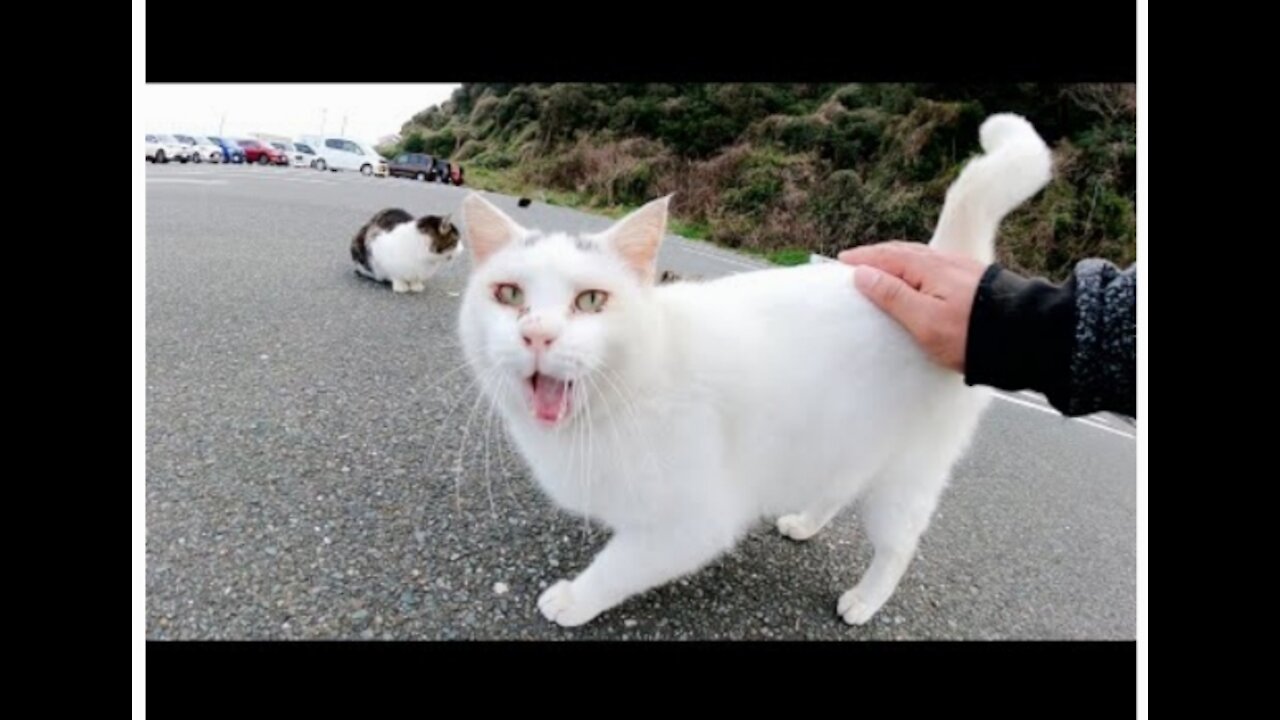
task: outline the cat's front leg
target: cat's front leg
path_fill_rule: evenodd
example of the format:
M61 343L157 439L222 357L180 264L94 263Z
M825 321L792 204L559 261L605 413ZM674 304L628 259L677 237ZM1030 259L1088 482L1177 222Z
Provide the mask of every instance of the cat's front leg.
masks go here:
M392 288L394 292L403 293L410 291L410 284L402 280L392 280Z
M539 609L546 618L562 626L571 627L584 624L630 597L695 571L732 546L734 538L732 533L705 528L667 527L650 529L619 531L596 557L588 568L573 580L561 580L543 592L538 601Z

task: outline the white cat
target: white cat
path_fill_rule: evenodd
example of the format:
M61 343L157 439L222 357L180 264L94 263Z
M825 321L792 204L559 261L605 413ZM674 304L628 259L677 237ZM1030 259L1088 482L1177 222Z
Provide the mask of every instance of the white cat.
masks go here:
M398 208L390 208L379 212L359 230L352 242L350 251L357 275L379 282L390 284L395 292L423 292L427 280L462 252L458 229L445 217L427 215L416 220L407 212Z
M759 518L774 517L780 534L806 541L855 499L876 553L863 579L839 598L836 611L849 624L865 624L890 597L911 560L954 463L967 448L990 395L964 383L961 375L931 363L908 335L853 288L853 267L831 263L744 273L707 282L654 285L655 259L666 227L668 198L651 202L598 235L575 236L526 229L474 193L463 203L463 223L475 263L461 308L460 331L466 358L544 491L564 509L596 519L614 532L607 545L578 577L553 584L537 601L543 615L562 626L579 626L632 596L697 570L729 549ZM1042 188L1051 178L1051 153L1029 123L1017 116L997 114L982 124L979 137L986 154L970 162L950 189L931 245L990 261L999 220Z

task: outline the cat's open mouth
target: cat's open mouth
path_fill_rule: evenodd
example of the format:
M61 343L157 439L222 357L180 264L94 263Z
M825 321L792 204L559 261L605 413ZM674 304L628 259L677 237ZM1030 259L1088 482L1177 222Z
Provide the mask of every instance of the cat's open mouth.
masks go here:
M526 381L526 385L535 417L540 422L548 426L553 426L568 416L570 407L572 382L553 377L536 371Z

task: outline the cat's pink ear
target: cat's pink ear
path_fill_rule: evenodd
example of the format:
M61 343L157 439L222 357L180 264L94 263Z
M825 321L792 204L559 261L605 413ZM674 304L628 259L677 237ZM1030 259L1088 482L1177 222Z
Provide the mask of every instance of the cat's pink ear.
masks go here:
M524 229L508 216L477 193L473 192L466 197L462 204L461 216L475 265L479 266L490 256L524 234Z
M643 282L653 283L655 274L655 263L658 251L666 231L669 203L672 196L667 196L650 202L621 219L603 234L629 266L638 274Z

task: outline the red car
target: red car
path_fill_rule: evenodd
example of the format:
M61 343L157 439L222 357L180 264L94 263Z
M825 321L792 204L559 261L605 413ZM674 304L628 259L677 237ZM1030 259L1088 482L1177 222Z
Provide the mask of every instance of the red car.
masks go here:
M289 160L287 154L272 146L250 139L235 141L243 149L246 163L256 163L264 165L270 164L279 165L289 165Z

